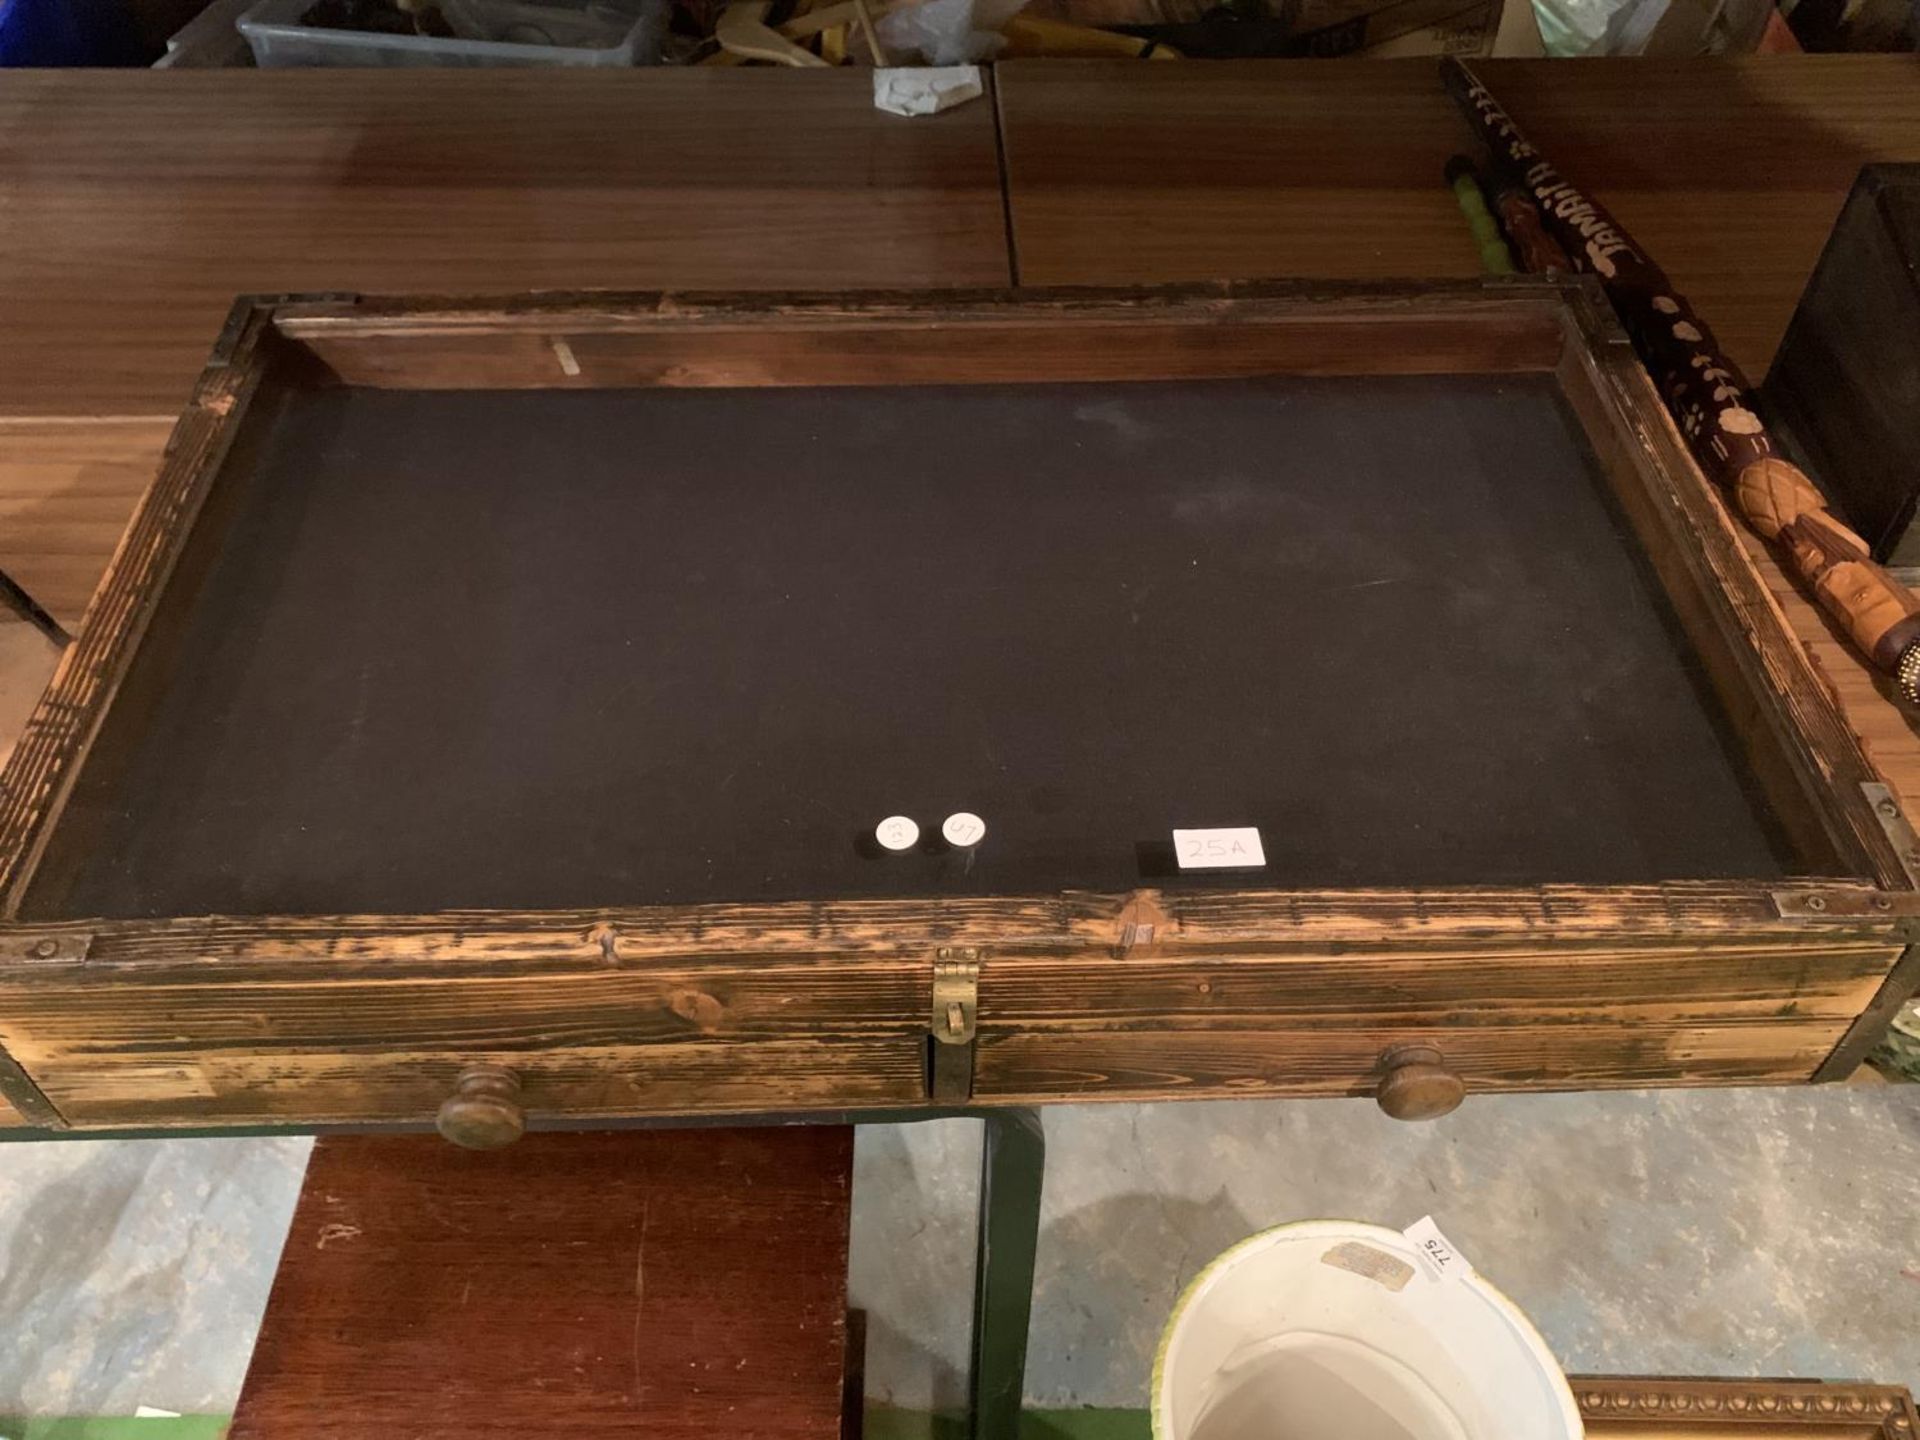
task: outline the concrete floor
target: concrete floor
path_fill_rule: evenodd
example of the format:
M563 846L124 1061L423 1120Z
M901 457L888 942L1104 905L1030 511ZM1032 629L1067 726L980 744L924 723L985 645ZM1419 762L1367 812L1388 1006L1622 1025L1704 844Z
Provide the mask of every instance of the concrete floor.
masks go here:
M301 1139L0 1143L0 1415L129 1415L142 1404L185 1413L227 1412L238 1392L298 1190L310 1142Z
M1180 1288L1213 1254L1262 1227L1311 1215L1366 1218L1402 1227L1429 1212L1476 1265L1530 1313L1569 1370L1871 1378L1920 1388L1920 1086L1476 1098L1448 1119L1422 1126L1390 1122L1367 1101L1251 1102L1064 1108L1048 1112L1049 1173L1028 1387L1033 1402L1056 1406L1141 1404L1157 1331ZM281 1139L0 1145L0 1414L116 1414L142 1404L203 1414L231 1408L298 1187L306 1143ZM867 1130L859 1147L854 1226L853 1299L870 1311L869 1392L914 1408L954 1402L964 1367L972 1229L978 1126L951 1122Z

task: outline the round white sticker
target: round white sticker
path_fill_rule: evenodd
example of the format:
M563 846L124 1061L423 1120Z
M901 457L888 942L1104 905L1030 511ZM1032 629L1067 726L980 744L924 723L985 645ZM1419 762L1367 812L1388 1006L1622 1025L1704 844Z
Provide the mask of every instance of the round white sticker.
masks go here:
M875 834L877 840L887 850L899 852L911 849L919 839L919 826L912 818L896 814L885 819L876 827Z
M986 829L985 823L981 817L970 812L958 812L947 817L942 827L942 835L949 844L963 848L975 846L983 839Z

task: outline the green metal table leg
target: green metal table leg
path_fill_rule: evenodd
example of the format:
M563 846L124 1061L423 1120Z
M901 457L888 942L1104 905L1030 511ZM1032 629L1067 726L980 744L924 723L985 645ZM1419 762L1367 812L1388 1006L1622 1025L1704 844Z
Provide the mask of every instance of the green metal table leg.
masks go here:
M969 1440L1018 1440L1045 1162L1044 1131L1037 1111L1012 1109L985 1113L969 1390Z

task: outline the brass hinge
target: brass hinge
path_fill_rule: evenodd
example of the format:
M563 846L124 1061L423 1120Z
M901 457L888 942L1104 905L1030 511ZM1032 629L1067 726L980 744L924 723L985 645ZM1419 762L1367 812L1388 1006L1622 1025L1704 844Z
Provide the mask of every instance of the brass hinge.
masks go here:
M1920 892L1898 891L1893 892L1845 886L1810 886L1772 891L1771 898L1781 919L1808 921L1857 920L1909 920L1920 916Z
M981 951L974 947L942 947L936 952L933 968L928 1069L928 1095L934 1101L955 1102L967 1100L972 1092Z
M70 931L42 934L17 932L8 934L0 945L0 959L36 964L83 964L88 958L93 937L90 932Z
M1920 838L1904 816L1897 798L1889 787L1877 782L1862 782L1859 788L1872 809L1885 837L1895 853L1909 882L1920 888Z

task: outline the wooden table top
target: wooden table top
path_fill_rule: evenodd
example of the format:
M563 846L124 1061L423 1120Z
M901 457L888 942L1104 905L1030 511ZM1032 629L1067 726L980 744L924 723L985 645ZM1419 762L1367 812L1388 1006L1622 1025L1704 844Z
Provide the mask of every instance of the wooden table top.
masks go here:
M78 628L86 606L142 493L154 477L174 419L166 415L81 417L0 417L0 569L71 633Z
M848 1349L845 1320L853 1131L841 1126L534 1135L497 1152L460 1151L435 1136L325 1137L316 1142L230 1433L234 1440L283 1440L322 1433L334 1440L476 1440L524 1436L764 1437L769 1440L839 1440Z
M1226 278L1475 276L1479 259L1441 174L1445 161L1472 141L1430 60L1229 62L1138 67L1126 63L1013 61L997 68L1017 273L1022 284L1119 284ZM1725 61L1485 61L1476 68L1514 116L1568 178L1603 201L1672 275L1757 382L1766 368L1860 165L1873 161L1920 160L1920 56L1781 56Z
M0 88L0 335L0 413L16 416L176 413L237 293L312 290L498 293L545 288L828 288L1006 284L1005 235L992 108L979 104L911 122L875 111L866 73L667 68L649 71L19 71Z

